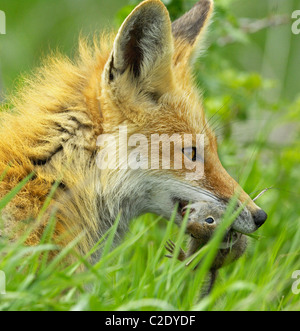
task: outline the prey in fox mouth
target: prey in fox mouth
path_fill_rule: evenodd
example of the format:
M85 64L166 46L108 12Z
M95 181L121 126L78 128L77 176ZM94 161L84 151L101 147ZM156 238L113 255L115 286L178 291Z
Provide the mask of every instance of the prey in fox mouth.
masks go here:
M212 237L219 224L221 224L226 208L221 208L213 203L207 202L202 202L190 205L180 209L183 216L189 211L189 215L186 232L189 236L189 239L186 252L182 249L180 249L177 259L181 261L187 261L186 265L189 265L193 261L188 259L198 251L202 247L207 244ZM232 225L226 232L220 245L216 256L210 268L210 281L209 286L205 294L207 294L211 291L217 276L217 272L220 268L233 262L240 258L244 253L247 247L247 237L243 234L235 231ZM174 243L169 239L165 247L170 254L165 256L172 259L176 247Z

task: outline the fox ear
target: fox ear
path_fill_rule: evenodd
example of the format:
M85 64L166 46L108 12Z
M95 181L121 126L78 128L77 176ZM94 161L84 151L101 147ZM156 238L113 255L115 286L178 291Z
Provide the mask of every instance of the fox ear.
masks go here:
M122 78L122 83L134 85L148 91L148 93L164 93L160 90L166 88L167 81L171 76L171 70L173 51L173 44L171 23L167 9L160 0L146 0L136 7L123 23L118 33L114 42L113 51L105 69L105 77L106 83L112 84ZM122 84L119 81L118 85Z
M196 3L192 9L180 18L173 22L172 26L172 30L174 38L175 44L175 52L174 59L175 65L182 62L191 62L197 55L197 50L199 50L201 46L201 41L209 24L211 15L213 10L213 0L201 0Z

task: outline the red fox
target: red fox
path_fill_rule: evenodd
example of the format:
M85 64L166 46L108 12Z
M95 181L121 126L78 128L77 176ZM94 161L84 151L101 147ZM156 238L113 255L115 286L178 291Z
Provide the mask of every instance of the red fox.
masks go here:
M2 211L5 232L17 238L29 224L21 221L31 219L36 220L54 183L60 181L51 203L57 219L54 236L63 246L81 234L78 250L84 255L106 233L120 214L118 234L122 235L127 229L131 219L148 212L158 214L169 220L177 205L176 223L180 226L188 203L201 207L201 202L208 202L222 212L235 193L240 191L239 204L247 205L233 225L233 229L245 233L255 232L266 220L267 214L255 204L223 167L218 156L217 140L205 116L202 101L193 78L192 68L211 18L213 7L212 0L201 0L186 14L172 23L166 8L160 0L146 0L139 4L126 19L117 33L105 34L91 45L84 40L80 41L78 59L72 61L61 55L50 58L8 103L12 105L12 111L1 110L0 148L0 174L7 170L6 174L0 185L0 198L6 195L23 179L30 174L35 174L22 190ZM191 135L190 145L175 149L170 152L171 159L176 156L193 164L202 166L203 172L199 178L188 178L186 168L177 168L172 161L168 170L161 166L161 162L154 168L141 165L135 168L130 166L102 167L98 152L114 150L116 144L120 145L120 129L125 127L127 136L126 158L139 143L129 143L130 137L139 135L150 144L153 134L182 137L187 134ZM28 238L26 244L37 245L49 220L50 213L45 213ZM104 147L100 138L108 135L115 138L114 142ZM204 135L203 151L197 147L196 135ZM115 151L107 156L110 161ZM152 161L148 154L148 164Z

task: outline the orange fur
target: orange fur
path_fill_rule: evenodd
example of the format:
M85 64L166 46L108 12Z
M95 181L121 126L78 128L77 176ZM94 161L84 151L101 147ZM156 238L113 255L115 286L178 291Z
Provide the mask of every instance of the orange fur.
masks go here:
M199 134L205 128L206 141L205 162L205 178L197 183L186 183L184 169L165 172L173 180L204 189L219 199L228 199L239 189L239 185L226 173L218 158L216 138L207 124L201 100L194 83L190 61L207 25L212 9L211 1L201 0L209 10L202 12L202 25L192 43L179 36L173 41L169 16L163 4L158 0L146 0L134 11L123 25L118 34L107 33L91 46L84 40L80 41L78 60L72 61L61 55L52 55L32 77L25 80L24 86L10 101L11 111L1 110L0 149L0 174L10 165L6 176L0 184L0 199L32 172L36 173L33 178L4 210L3 215L6 232L13 232L14 239L20 235L20 231L16 231L16 225L27 219L36 220L54 181L59 180L63 183L56 192L51 205L56 210L57 222L55 236L63 246L83 233L78 246L80 252L86 253L113 222L118 212L128 207L127 217L122 223L127 224L127 218L139 216L123 202L132 194L142 195L136 187L133 192L134 175L117 173L113 171L100 172L94 163L98 149L96 145L97 137L103 133L116 134L119 125L127 125L129 134L139 133L149 137L153 133L167 134L180 133ZM156 46L159 56L149 47L149 56L137 57L125 42L132 37L131 43L135 42L135 38L145 38L145 45L155 38L162 38L162 42ZM158 19L159 31L149 29L148 35L140 37L138 28L142 23L141 13ZM51 208L27 240L28 245L37 245L51 213ZM131 70L121 60L129 61L131 56L137 61L143 61L133 79ZM258 209L251 199L242 191L240 202L248 201L248 207L251 212ZM145 171L144 176L160 176L159 172ZM114 82L108 83L108 75L115 76ZM129 180L129 184L124 183L125 176Z

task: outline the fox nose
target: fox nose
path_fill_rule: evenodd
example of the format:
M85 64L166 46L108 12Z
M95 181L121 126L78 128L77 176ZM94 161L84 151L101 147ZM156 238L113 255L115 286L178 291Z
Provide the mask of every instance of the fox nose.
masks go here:
M261 209L260 209L253 214L253 218L254 222L257 227L261 227L265 222L267 219L268 215Z

